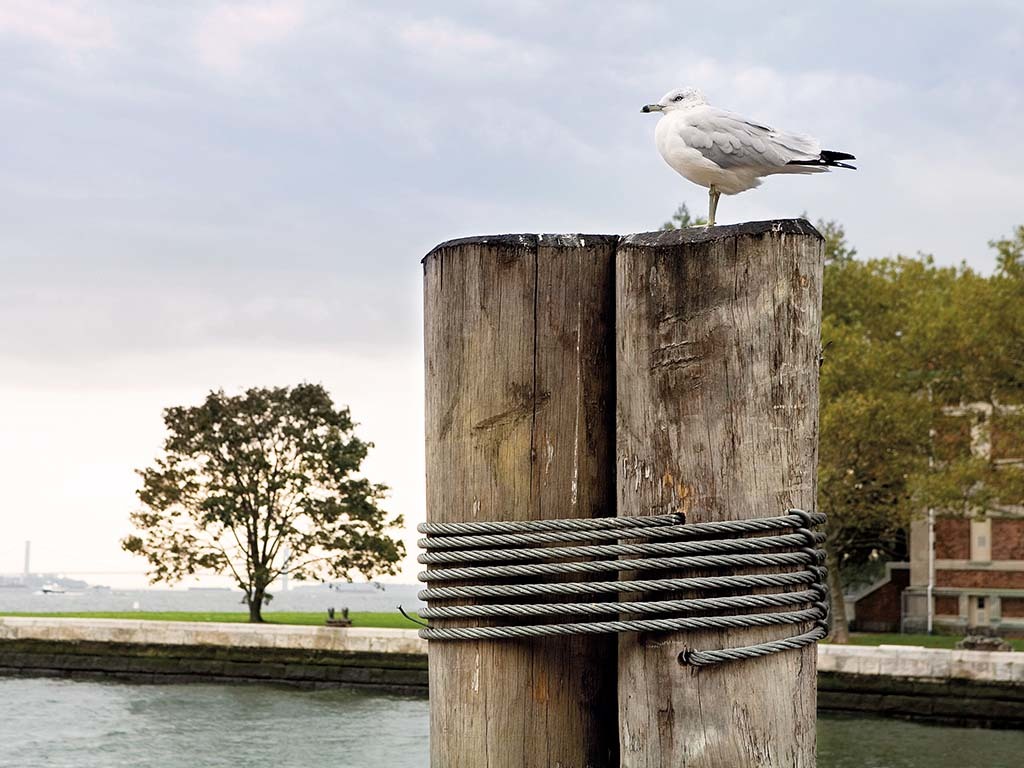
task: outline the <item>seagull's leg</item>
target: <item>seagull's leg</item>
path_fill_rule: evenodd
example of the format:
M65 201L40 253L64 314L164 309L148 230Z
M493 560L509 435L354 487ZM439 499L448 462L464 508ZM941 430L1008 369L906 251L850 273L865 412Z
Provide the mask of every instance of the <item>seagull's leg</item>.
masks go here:
M720 194L713 185L709 187L709 212L708 221L706 226L710 227L715 225L715 217Z

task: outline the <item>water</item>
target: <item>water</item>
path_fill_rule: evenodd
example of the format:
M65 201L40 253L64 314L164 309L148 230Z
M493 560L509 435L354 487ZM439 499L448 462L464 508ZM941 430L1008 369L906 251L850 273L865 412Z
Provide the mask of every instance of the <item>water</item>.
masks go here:
M202 684L152 686L34 679L0 679L0 766L14 768L116 768L237 768L241 766L361 768L418 768L427 764L427 700L341 690L303 691L267 686L258 687Z
M959 728L907 722L901 720L834 716L819 716L818 723L819 768L1021 768L1024 764L1024 732Z
M0 679L0 766L71 768L209 768L238 766L364 768L427 768L428 701L346 690L300 691L267 686L168 685L151 686L30 679ZM819 768L1019 768L1024 762L1024 733L951 728L877 719L824 717L819 720Z

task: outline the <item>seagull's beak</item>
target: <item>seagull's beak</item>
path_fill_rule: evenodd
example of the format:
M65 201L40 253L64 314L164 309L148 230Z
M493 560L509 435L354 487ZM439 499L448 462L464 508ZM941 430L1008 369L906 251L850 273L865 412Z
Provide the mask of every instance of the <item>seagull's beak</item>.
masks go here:
M641 110L642 113L659 112L663 111L663 106L659 104L648 104L643 106Z

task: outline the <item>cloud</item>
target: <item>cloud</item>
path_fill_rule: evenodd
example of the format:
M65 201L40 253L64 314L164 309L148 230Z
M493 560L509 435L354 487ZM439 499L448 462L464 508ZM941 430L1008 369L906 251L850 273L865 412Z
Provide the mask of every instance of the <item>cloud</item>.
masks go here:
M492 77L499 74L511 77L535 77L547 71L551 64L551 58L543 48L519 40L503 37L446 19L410 20L399 27L398 40L405 48L419 57L422 62L447 75L461 78L470 77Z
M194 43L200 62L206 67L223 76L234 77L243 72L253 51L289 39L302 24L305 18L305 4L301 2L280 2L266 3L224 3L203 15L195 34Z
M70 55L76 55L87 51L112 46L114 39L113 26L110 19L97 12L95 6L80 1L58 2L51 0L7 0L0 5L0 36L10 36L48 45Z
M566 167L570 162L596 165L606 161L600 145L592 142L593 133L580 130L539 108L522 108L512 101L486 98L467 106L464 125L469 136L491 156L545 157L558 163L559 167ZM493 119L496 114L502 115L501 121Z
M1024 32L1020 27L1014 26L1009 26L998 31L996 35L996 41L1001 45L1012 51L1018 51L1024 43Z
M135 3L100 0L0 0L0 111L5 119L0 165L0 454L12 508L30 498L49 528L73 531L52 546L55 557L70 564L85 550L93 570L115 561L135 480L129 471L150 459L160 436L159 408L199 398L210 387L322 379L347 403L378 445L367 473L395 487L391 508L414 521L422 505L420 310L419 257L436 243L454 236L506 231L645 231L665 220L680 201L704 211L706 191L681 179L660 160L653 142L654 122L638 108L678 84L700 85L714 103L792 130L806 131L861 158L857 173L772 179L759 191L722 201L725 222L800 214L840 219L864 256L933 251L941 262L992 267L984 243L1022 221L1017 191L1024 164L1011 142L1024 131L1019 56L1024 19L1019 0L991 1L983 14L966 1L886 3L886 24L878 25L879 4L820 3L778 18L777 9L746 3L743 25L724 25L716 14L680 15L677 3L611 4L578 23L583 4L543 0L361 3L338 0L205 0ZM57 487L39 473L37 456L55 446L48 475L74 479ZM67 63L79 60L101 65L81 78ZM86 534L72 527L77 518L90 520ZM94 479L83 499L81 474ZM60 66L39 67L42 53Z

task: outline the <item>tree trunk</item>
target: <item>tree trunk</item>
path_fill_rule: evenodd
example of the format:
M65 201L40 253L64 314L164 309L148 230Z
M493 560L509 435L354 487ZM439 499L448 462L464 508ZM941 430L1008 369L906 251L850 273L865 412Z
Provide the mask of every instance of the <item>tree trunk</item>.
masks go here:
M804 220L789 220L630 236L620 244L616 259L618 509L622 517L683 511L691 523L778 516L791 507L813 509L816 501L818 375L823 247L821 236ZM813 646L753 659L700 668L682 667L677 659L684 649L712 649L748 645L810 630L809 624L786 629L777 627L716 631L625 633L619 640L619 702L622 766L632 768L811 768L815 764L816 650Z
M838 557L834 544L831 539L827 539L825 545L829 575L829 582L832 624L829 639L832 643L846 644L849 640L849 623L847 615Z
M258 588L253 588L252 592L247 597L247 602L249 610L249 623L263 623L262 612L261 614L265 592L265 586Z
M439 246L424 259L427 519L432 522L531 520L614 515L614 319L613 274L615 237L515 235L454 241ZM607 768L618 766L615 699L615 637L606 635L490 641L431 641L429 648L431 766L438 768ZM436 626L463 626L455 621L436 621Z

